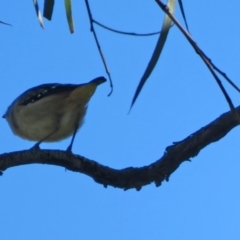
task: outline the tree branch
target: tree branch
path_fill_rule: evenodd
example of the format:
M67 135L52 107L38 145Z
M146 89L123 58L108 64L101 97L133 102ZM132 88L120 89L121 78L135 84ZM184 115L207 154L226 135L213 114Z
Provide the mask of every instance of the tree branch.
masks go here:
M113 90L113 84L110 72L107 65L103 52L102 52L100 44L94 27L93 22L94 22L93 20L91 11L88 0L85 0L85 2L89 19L90 23L90 30L93 34L98 50L103 63L104 67L109 79L110 83L110 87L111 89L108 95L109 97L112 94Z
M121 188L125 190L133 188L140 190L142 186L155 182L156 186L160 186L165 179L167 182L171 174L179 167L182 162L187 161L194 157L206 146L221 139L232 129L238 125L238 119L236 119L236 115L232 111L225 113L212 122L186 138L180 142L176 142L171 146L167 147L162 157L158 160L150 165L138 168L131 167L119 170L110 168L100 164L95 161L86 158L82 156L71 154L64 151L56 150L28 150L2 154L0 156L0 169L3 171L11 167L35 163L57 165L65 168L69 170L85 174L93 178L98 183L102 184L106 187L109 185L114 187ZM240 106L235 109L240 115Z

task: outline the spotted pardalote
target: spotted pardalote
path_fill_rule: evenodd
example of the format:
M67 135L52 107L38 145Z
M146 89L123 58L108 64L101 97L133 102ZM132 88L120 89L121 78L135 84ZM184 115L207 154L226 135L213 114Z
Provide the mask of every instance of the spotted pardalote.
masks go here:
M42 142L52 142L64 139L70 136L72 136L71 142L67 150L71 151L74 139L78 129L80 128L87 110L87 106L98 85L103 83L107 80L103 77L98 77L87 83L81 84L62 84L56 83L40 85L27 90L14 100L3 116L9 124L13 133L25 139L38 142L33 146L37 149Z

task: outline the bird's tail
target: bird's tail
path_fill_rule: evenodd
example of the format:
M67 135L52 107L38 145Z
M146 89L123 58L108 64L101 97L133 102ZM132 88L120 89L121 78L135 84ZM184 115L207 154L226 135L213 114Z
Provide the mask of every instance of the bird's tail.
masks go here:
M74 90L72 92L70 96L70 98L74 99L76 101L77 98L79 100L76 102L83 103L83 105L87 105L87 104L94 93L98 85L102 84L102 83L106 82L106 79L103 77L98 77L89 82L85 84L81 84Z

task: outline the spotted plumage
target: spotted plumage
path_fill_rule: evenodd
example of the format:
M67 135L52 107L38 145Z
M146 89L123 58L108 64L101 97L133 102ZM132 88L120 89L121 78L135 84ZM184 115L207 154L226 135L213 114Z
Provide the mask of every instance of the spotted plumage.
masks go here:
M72 135L72 139L68 149L70 152L77 131L83 123L83 120L87 110L87 105L98 85L106 81L105 77L99 77L87 83L83 84L62 84L56 83L40 85L29 89L16 98L8 108L6 112L3 116L8 122L14 134L26 139L38 142L33 148L39 147L41 142L47 142L58 141Z

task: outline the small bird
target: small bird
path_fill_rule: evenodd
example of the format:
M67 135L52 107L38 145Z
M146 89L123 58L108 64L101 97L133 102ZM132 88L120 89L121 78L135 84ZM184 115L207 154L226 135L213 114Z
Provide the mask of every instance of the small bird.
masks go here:
M77 130L82 126L84 117L87 110L87 104L98 86L107 80L103 77L98 77L87 83L81 84L58 84L60 83L43 84L29 89L16 98L8 108L6 112L3 116L7 121L13 133L21 137L22 138L38 142L32 147L37 150L42 142L52 142L61 140L66 138L72 136L71 142L67 149L67 151L71 152L72 147Z

